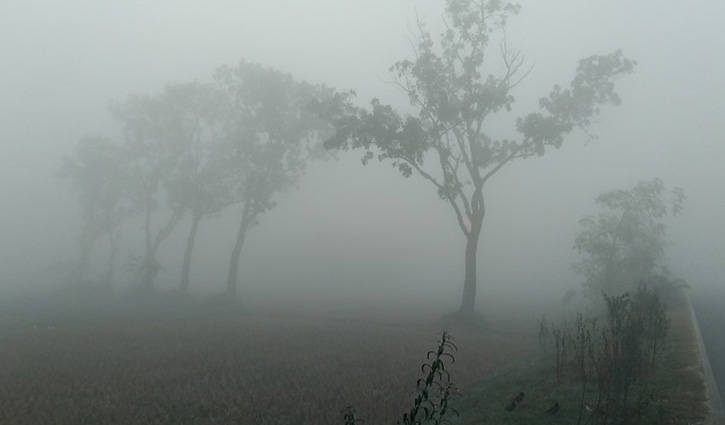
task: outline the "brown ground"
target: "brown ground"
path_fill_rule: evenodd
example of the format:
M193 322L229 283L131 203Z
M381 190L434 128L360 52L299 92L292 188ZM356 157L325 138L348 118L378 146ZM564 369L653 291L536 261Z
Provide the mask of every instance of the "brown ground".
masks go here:
M414 387L427 351L435 347L442 325L396 325L366 321L285 316L249 316L233 320L157 321L150 323L126 323L62 326L52 328L27 326L0 330L0 424L7 424L274 424L343 424L341 409L351 404L366 424L394 424L411 405ZM451 366L452 379L462 390L533 347L535 337L529 333L502 334L497 332L450 329L459 348L455 365Z

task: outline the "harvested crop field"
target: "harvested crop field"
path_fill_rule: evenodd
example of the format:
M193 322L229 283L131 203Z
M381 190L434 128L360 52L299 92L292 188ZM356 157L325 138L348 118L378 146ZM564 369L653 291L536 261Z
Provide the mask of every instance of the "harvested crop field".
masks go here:
M93 325L17 327L0 331L0 424L343 424L341 410L351 404L366 424L394 424L410 406L425 353L435 347L441 330L440 325L396 325L372 322L279 316L275 317L248 317L232 320L181 320ZM460 391L532 348L532 335L451 329L459 349L450 372Z

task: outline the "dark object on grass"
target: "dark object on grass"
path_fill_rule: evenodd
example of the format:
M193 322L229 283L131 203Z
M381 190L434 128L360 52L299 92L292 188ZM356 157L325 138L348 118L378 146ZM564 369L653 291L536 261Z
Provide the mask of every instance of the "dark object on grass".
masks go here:
M559 402L554 402L552 406L543 413L554 415L552 414L556 414L559 411L560 407L558 403Z
M520 392L517 396L513 398L511 402L506 406L505 410L510 412L514 410L515 410L516 407L518 403L522 402L524 398L524 393Z

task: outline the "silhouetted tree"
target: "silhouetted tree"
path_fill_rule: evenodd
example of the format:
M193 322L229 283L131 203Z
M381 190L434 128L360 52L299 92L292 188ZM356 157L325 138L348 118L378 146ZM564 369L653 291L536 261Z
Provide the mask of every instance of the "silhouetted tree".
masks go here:
M405 178L417 173L434 187L440 198L449 204L466 239L464 285L460 313L468 317L475 312L477 249L486 210L483 188L497 172L514 160L543 155L547 150L560 147L565 137L576 128L587 128L603 103L620 104L613 85L616 78L633 70L634 64L619 51L603 56L591 56L581 60L568 89L556 85L548 96L539 101L541 110L518 118L515 126L518 136L512 139L499 139L486 130L496 113L510 112L514 101L513 90L527 74L521 53L510 49L504 36L499 48L501 66L486 62L493 32L503 31L508 18L517 14L519 6L499 0L447 0L445 12L446 29L437 45L429 32L419 23L413 59L397 62L391 69L398 86L408 95L410 103L417 111L416 115L405 116L374 98L369 109L355 107L350 102L350 95L337 95L334 102L321 105L321 112L336 125L337 133L326 144L327 148L364 149L363 163L371 159L389 160Z
M677 188L667 191L662 180L656 178L650 181L641 181L629 190L614 190L603 193L596 198L596 202L603 210L595 217L590 216L579 221L582 228L575 239L574 248L585 255L575 266L575 270L585 278L585 286L597 294L603 293L613 296L635 289L641 282L653 281L657 275L667 275L665 260L665 226L661 221L668 213L679 214L684 197L682 189Z
M220 93L213 84L190 83L167 87L166 92L167 101L175 108L174 121L178 128L176 137L169 140L173 154L177 161L176 178L168 181L168 187L179 206L190 213L191 224L183 259L180 287L181 292L188 292L192 255L200 222L203 217L215 214L236 201L232 195L231 164L223 148L223 128L224 104Z
M248 230L258 224L258 217L276 205L273 199L275 195L295 185L305 169L308 159L322 153L321 149L315 149L326 130L326 124L312 113L310 105L314 99L330 97L331 91L323 87L297 82L289 75L243 61L235 67L224 66L217 70L215 80L225 94L228 108L223 126L227 142L227 157L234 163L235 195L241 204L241 216L235 244L232 252L227 282L227 295L237 294L239 261Z
M118 245L115 230L120 223L132 214L128 202L124 202L129 177L128 170L128 158L121 147L102 137L85 137L78 142L74 156L65 158L59 172L60 177L71 181L73 187L78 193L82 214L82 228L79 246L79 259L72 277L75 282L82 282L89 268L91 252L99 236L107 235L109 243L109 256L107 268L101 280L106 283L111 282Z
M188 112L180 100L186 95L183 86L167 86L163 92L154 96L132 96L125 104L115 103L111 105L111 111L115 118L120 121L123 127L125 138L124 146L130 158L130 172L131 178L130 197L136 208L142 212L144 221L145 252L134 265L138 274L138 282L141 288L149 289L162 268L156 257L159 246L170 234L186 210L183 181L181 173L184 158L182 146L190 142L182 140L192 137L192 133L187 129L194 124L189 119ZM155 227L153 223L154 213L160 210L165 213L160 226Z

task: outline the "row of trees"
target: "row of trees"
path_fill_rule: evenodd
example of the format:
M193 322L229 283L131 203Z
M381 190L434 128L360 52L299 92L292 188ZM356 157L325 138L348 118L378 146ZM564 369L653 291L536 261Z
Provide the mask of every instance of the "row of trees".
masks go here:
M447 0L444 17L447 29L436 38L419 23L413 59L396 62L390 69L397 85L409 98L412 114L402 113L374 98L367 109L355 105L352 92L336 92L325 87L296 82L287 75L246 63L220 68L211 84L194 83L170 86L154 97L131 97L127 102L112 104L111 111L125 132L120 144L101 137L81 140L75 157L67 160L60 174L70 179L79 190L84 225L77 279L82 279L87 270L91 249L100 237L107 236L111 249L106 279L110 279L117 250L116 227L134 215L144 217L145 253L135 259L139 285L150 287L161 268L155 254L185 213L192 217L183 266L181 290L187 290L194 240L202 219L232 205L240 205L240 222L229 268L228 293L236 293L239 258L248 230L257 223L258 216L274 206L273 195L293 184L304 170L307 159L320 155L316 142L324 140L326 149L361 149L364 163L374 158L391 163L405 177L416 175L429 183L440 199L449 204L465 240L465 274L460 313L469 317L474 315L477 283L477 251L486 209L484 188L499 171L516 160L537 157L561 147L566 137L577 129L587 130L603 104L620 104L615 88L617 78L631 72L636 64L618 52L581 59L567 88L556 85L539 102L540 110L518 116L510 138L498 138L488 129L495 117L512 111L514 89L529 73L521 53L507 46L505 35L506 22L520 11L518 5L498 0ZM495 38L502 40L498 45L490 46Z
M157 256L160 246L177 227L182 217L188 215L191 221L183 262L180 290L187 291L196 235L203 219L232 206L240 206L239 227L231 256L227 285L227 293L236 294L239 260L248 230L257 224L259 216L275 206L273 195L294 185L303 172L308 160L323 155L319 145L329 131L327 125L311 113L310 103L328 98L333 93L328 88L294 81L289 75L244 62L234 67L219 67L212 82L169 85L161 93L151 96L133 96L124 102L111 104L110 111L123 130L123 139L117 142L103 137L88 137L80 140L74 156L65 159L59 175L69 179L79 194L83 226L80 244L80 259L74 273L73 280L82 281L86 278L93 248L101 238L107 238L110 250L107 268L102 280L111 281L118 249L118 227L133 216L143 219L144 239L143 254L131 259L137 282L143 288L150 288L161 269Z

